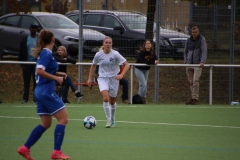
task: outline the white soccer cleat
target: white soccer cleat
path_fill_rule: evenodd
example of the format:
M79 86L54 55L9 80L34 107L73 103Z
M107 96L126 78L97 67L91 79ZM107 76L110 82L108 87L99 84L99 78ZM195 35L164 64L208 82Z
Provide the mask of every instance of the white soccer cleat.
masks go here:
M109 120L106 125L106 128L110 128L112 124L111 120L110 122Z

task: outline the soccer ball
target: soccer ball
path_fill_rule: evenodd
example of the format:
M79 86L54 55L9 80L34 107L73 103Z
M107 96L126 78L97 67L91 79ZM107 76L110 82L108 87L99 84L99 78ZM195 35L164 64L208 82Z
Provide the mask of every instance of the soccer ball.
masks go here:
M90 129L94 129L92 128L96 127L97 122L96 119L92 116L88 116L84 119L84 123L83 124L85 128Z

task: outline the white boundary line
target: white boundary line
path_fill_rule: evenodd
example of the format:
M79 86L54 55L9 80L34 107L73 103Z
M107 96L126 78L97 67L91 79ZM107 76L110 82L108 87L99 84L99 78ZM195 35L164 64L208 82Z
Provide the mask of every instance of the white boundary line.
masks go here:
M144 122L138 122L122 121L115 121L118 123L123 123L138 124L143 124L158 125L162 125L177 126L182 126L197 127L204 127L219 128L227 128L236 129L240 129L240 125L239 127L235 126L221 126L209 125L205 125L189 124L182 124L166 123L160 123ZM35 117L21 117L5 116L0 116L0 118L4 118L19 119L39 119L41 118ZM83 119L70 119L68 120L79 121L83 121ZM107 121L105 120L96 120L99 121Z
M153 105L155 104L148 106L150 105L126 105L118 104L118 107L129 108L148 107L147 108L151 107L168 108L183 108L200 109L211 109L213 108L220 109L218 108L223 109L240 109L240 106L233 106L235 107L228 105L230 106L225 107L221 107L207 106L199 106L201 105L193 106L184 106L180 105L172 106L171 105L169 106ZM70 106L66 105L66 108L82 108L86 107L89 108L89 106L85 106L89 104L75 104ZM21 108L32 108L37 106L35 105L28 105L22 106L24 105L20 105L18 106L14 106L12 107ZM99 106L96 106L95 103L93 107L102 107L102 104L99 104ZM4 107L5 106L0 106L0 107Z

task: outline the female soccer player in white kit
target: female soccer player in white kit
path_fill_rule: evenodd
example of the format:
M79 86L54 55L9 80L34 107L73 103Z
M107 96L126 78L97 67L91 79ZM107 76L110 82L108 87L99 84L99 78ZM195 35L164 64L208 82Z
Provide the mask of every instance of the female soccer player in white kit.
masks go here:
M97 78L99 88L103 98L103 106L104 110L107 120L106 128L114 127L116 125L115 118L116 109L117 105L116 100L117 95L119 86L119 80L122 79L125 74L128 70L129 68L129 64L123 56L117 51L112 49L112 38L110 37L106 37L103 41L103 45L100 49L95 55L93 61L92 60L93 63L90 68L88 80L87 82L89 87L91 86L92 76L94 72L95 68L97 64L99 65L99 69L98 74L99 74L98 79ZM119 65L124 65L124 69L120 74L120 69Z

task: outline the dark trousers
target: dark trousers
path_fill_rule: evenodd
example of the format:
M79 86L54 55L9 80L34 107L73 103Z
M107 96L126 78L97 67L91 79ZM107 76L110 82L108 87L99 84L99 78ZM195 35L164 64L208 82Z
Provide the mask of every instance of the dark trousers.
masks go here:
M128 80L124 78L123 77L120 81L120 85L122 85L122 100L128 100Z
M33 92L36 86L35 75L35 65L33 64L25 64L27 65L22 65L22 71L23 77L24 87L23 100L27 100L28 102L29 98L29 94L30 86L31 78L32 76L33 86Z
M75 92L76 91L76 87L74 85L72 80L70 76L68 75L66 79L64 80L63 84L63 88L62 99L65 100L66 100L68 96L69 86L71 88L72 92Z

